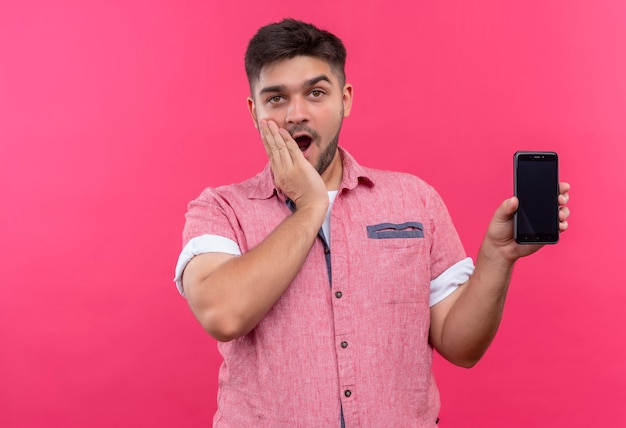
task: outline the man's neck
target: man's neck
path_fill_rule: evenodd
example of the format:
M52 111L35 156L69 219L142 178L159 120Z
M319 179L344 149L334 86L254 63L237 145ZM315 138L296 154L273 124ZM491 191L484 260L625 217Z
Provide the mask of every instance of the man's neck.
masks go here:
M341 184L343 177L343 160L338 148L332 161L325 171L321 175L324 182L328 191L338 190Z

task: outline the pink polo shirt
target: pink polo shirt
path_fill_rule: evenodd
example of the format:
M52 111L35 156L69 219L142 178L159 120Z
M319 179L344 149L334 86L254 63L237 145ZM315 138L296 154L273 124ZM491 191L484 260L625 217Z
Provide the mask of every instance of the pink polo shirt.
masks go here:
M224 360L219 373L218 409L214 419L214 427L339 427L342 412L346 427L435 427L440 406L438 390L431 370L433 350L429 343L430 307L448 295L472 273L473 265L466 255L444 204L434 189L413 175L363 168L344 150L340 149L343 161L343 180L333 205L330 220L330 245L318 238L298 275L262 321L246 336L218 345ZM185 246L177 267L177 283L182 293L180 278L185 265L193 255L210 251L245 253L262 241L291 212L282 193L275 189L270 170L267 166L260 174L242 183L206 190L189 205L183 236ZM225 238L218 248L204 245L211 236Z

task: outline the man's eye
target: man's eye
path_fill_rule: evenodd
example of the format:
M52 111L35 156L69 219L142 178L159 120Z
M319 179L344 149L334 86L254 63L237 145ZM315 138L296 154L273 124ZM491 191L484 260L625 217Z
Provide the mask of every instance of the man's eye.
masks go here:
M321 97L323 95L323 91L319 90L312 90L310 94L315 98Z
M281 101L282 99L282 97L280 96L272 96L267 100L269 104L270 103L277 103Z

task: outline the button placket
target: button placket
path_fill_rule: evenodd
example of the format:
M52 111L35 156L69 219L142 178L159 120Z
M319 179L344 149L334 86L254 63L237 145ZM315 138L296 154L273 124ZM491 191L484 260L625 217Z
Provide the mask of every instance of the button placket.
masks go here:
M359 346L351 342L354 338L354 332L351 294L344 294L351 289L349 270L350 262L350 252L348 246L350 239L346 232L352 229L352 225L344 225L342 220L349 217L344 210L345 206L338 197L331 213L331 225L334 231L332 258L333 270L332 282L333 286L332 293L332 307L335 331L335 343L337 359L342 410L347 426L359 426L358 419L358 410L355 404L356 396L356 387L355 352Z

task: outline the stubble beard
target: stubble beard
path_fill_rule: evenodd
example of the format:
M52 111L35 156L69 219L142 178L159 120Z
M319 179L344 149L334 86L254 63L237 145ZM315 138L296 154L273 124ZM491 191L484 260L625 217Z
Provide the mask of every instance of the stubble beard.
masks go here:
M330 165L335 157L337 152L339 135L341 130L343 118L344 111L342 107L337 132L334 137L326 148L323 152L322 151L315 167L315 168L321 176Z
M331 141L324 151L321 153L316 165L315 164L315 168L321 176L323 174L332 162L336 154L338 146L339 130L335 136Z

